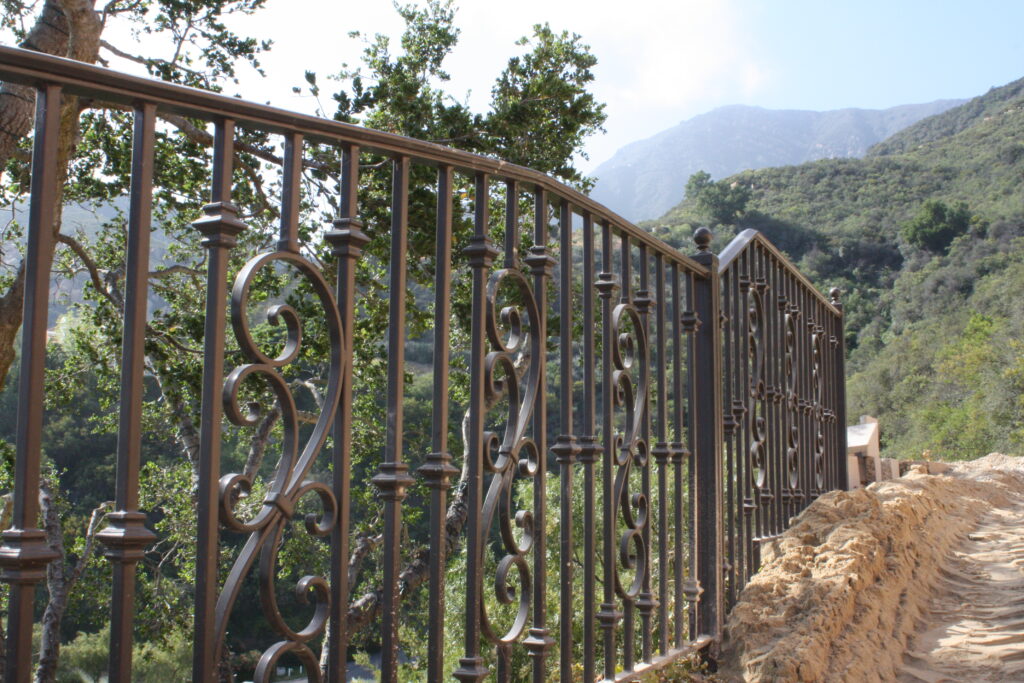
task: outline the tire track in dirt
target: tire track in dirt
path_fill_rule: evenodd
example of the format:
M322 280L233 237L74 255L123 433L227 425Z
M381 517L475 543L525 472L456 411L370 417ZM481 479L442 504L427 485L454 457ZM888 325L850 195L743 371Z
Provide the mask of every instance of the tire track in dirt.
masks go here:
M946 475L928 475L920 465L898 480L878 482L863 490L831 492L818 499L795 520L791 528L763 549L764 566L748 583L729 616L719 676L726 681L814 683L878 683L901 680L905 683L986 683L994 681L1024 683L1024 458L994 453L975 461L956 463Z
M923 616L923 623L904 658L904 665L899 680L905 683L990 682L1024 681L1024 504L1018 503L1012 506L992 509L954 550L942 572L934 597Z

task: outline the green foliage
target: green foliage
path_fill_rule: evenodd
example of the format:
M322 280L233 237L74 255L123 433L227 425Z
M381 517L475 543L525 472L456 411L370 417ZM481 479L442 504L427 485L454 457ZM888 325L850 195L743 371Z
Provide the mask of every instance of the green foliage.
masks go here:
M712 181L709 173L699 171L691 176L686 185L685 194L694 204L699 214L710 221L712 225L733 225L744 213L751 196L750 188L740 182L726 180Z
M546 24L533 26L533 38L523 38L516 44L532 47L531 51L520 57L512 57L492 90L492 111L487 120L493 141L487 152L505 160L548 173L567 182L589 187L592 183L572 167L572 158L587 137L603 130L604 108L587 89L594 78L591 70L598 61L578 35L567 31L556 33Z
M192 641L185 631L174 631L161 640L136 644L133 648L132 680L142 683L162 683L166 681L187 680L191 674ZM57 678L58 683L98 683L106 678L110 646L109 641L109 626L94 633L80 633L62 648Z
M924 202L918 212L912 219L901 226L900 234L910 245L936 253L943 253L955 238L967 231L971 217L966 203L958 202L950 207L940 200L930 199Z
M209 196L211 158L203 138L211 129L202 121L158 124L154 170L154 222L146 364L140 504L158 538L138 567L136 643L136 676L137 680L179 680L177 657L188 655L175 634L188 633L196 574L195 535L196 432L199 420L204 334L206 253L192 224ZM444 63L459 38L451 1L432 0L396 8L407 25L398 45L379 35L367 41L361 65L336 76L333 118L508 159L586 189L589 182L572 164L586 137L601 129L604 108L588 91L596 60L578 35L538 25L495 81L490 111L474 112L444 91ZM44 438L45 454L68 490L61 503L69 506L64 536L72 559L81 546L88 506L112 498L123 319L122 295L126 236L124 198L129 185L131 114L95 106L82 114L80 140L71 163L65 198L104 217L74 234L98 276L85 280L78 252L57 251L55 274L76 284L51 345L47 403L53 417ZM386 439L387 333L393 177L390 159L364 153L359 188L359 215L371 240L357 268L357 324L346 332L353 354L352 533L379 535L382 504L372 484ZM228 14L256 11L264 0L165 2L111 3L143 33L169 32L182 48L176 59L146 59L150 72L168 80L216 90L268 46L230 32ZM406 366L404 457L414 472L431 450L432 384L421 363L431 361L432 297L435 269L436 169L413 164L409 200L407 334L414 352ZM302 343L297 359L280 370L301 413L297 437L301 448L311 430L304 416L317 415L331 357L322 308L307 279L293 266L276 264L256 272L245 312L253 342L272 357L282 349L286 332L270 315L275 305L289 305L301 321ZM281 187L276 136L238 129L232 196L247 227L230 253L228 276L232 281L250 258L276 248ZM461 454L459 426L467 401L468 269L463 253L475 203L490 203L498 244L506 198L500 187L478 197L469 178L457 174L452 306L450 451ZM105 668L110 564L98 557L85 571L63 624L68 663L62 675L97 678ZM337 257L320 237L336 214L338 148L306 142L299 229L304 254L332 281ZM281 419L276 420L257 455L253 428L223 422L222 473L251 469L253 481L240 489L234 513L246 520L257 514L285 446ZM326 542L305 532L304 516L324 513L314 495L303 498L281 539L275 577L284 594L304 573L326 574ZM238 602L228 625L230 650L242 667L273 638L256 600ZM403 548L409 551L425 541L428 490L418 482L405 500ZM257 422L272 417L277 399L257 373L238 390L238 405ZM352 588L354 599L377 590L380 580L380 550L367 556ZM220 555L222 581L247 536L224 531ZM2 189L8 202L25 196L24 164L14 161ZM225 372L252 360L229 328L224 349ZM289 591L279 601L286 620L305 623L312 611ZM408 622L424 632L422 591L403 600ZM13 432L13 412L0 414L0 451L6 454ZM329 441L309 477L322 481L330 479ZM374 649L380 630L368 628L351 640L354 648ZM305 85L317 95L322 87L311 63ZM0 406L14 406L13 382L7 384ZM149 678L143 660L151 660L163 678ZM409 637L407 653L415 657L424 644ZM16 221L3 234L18 237Z
M736 229L761 229L823 292L836 285L843 291L848 357L848 418L868 413L881 419L883 446L890 456L919 457L923 449L948 458L975 457L993 450L1019 452L1022 444L1020 336L1024 330L1024 312L1015 294L1024 280L1024 182L1024 157L1019 148L1024 135L1024 78L939 115L921 121L875 147L865 159L830 159L798 165L744 172L714 183L705 175L696 175L686 199L657 222L647 223L655 234L677 242L686 251L692 228L711 217L700 196L711 184L751 188L750 200L735 225L717 229L713 248L720 249ZM988 329L977 320L991 321Z

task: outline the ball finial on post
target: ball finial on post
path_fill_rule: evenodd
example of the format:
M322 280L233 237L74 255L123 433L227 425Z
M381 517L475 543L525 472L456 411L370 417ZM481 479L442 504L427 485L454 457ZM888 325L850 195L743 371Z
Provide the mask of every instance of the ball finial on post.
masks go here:
M830 302L834 305L841 305L841 298L842 290L837 287L832 287L829 292Z
M708 251L710 246L713 235L710 229L706 227L699 227L694 233L693 238L699 252L704 252Z

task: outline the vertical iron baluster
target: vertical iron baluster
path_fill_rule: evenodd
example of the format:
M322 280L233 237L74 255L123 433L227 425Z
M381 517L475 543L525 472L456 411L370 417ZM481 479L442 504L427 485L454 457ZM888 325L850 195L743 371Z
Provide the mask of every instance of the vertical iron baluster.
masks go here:
M847 427L845 381L845 321L843 304L841 300L842 291L838 288L831 288L830 293L830 300L834 307L838 310L838 314L835 318L835 333L837 338L835 379L836 393L836 423L837 445L839 461L839 487L845 490L849 488L848 480L849 476L847 461Z
M809 352L807 328L811 323L812 314L807 304L807 294L805 289L800 287L800 307L803 313L802 323L799 327L799 349L798 356L800 360L801 430L802 433L801 442L807 445L803 450L803 458L801 463L804 497L801 508L804 509L812 502L814 494L811 474L813 458L813 437L809 418L811 410Z
M213 676L223 644L216 635L219 556L219 521L218 502L221 448L222 403L227 284L226 279L230 248L235 247L237 235L246 227L237 217L238 208L230 201L234 147L234 122L228 118L215 123L213 159L213 178L211 202L202 209L206 215L192 224L204 237L202 244L208 251L207 285L201 413L197 519L197 564L193 668L193 681L209 681Z
M803 294L803 289L798 283L794 283L794 291L797 313L795 349L797 408L796 415L798 431L798 441L800 445L798 452L798 477L799 485L802 495L799 499L799 503L794 513L799 514L805 507L810 495L810 490L806 477L806 467L807 455L811 445L808 439L805 422L806 414L806 397L804 384L805 378L805 362L806 356L803 344L804 338L805 321L808 317L808 313L804 305Z
M814 303L817 313L818 324L816 330L819 351L818 360L819 391L820 399L816 414L818 421L818 428L821 442L819 446L822 456L819 466L822 476L822 492L830 490L831 467L828 457L828 407L829 403L828 384L825 380L829 375L828 352L828 336L825 332L827 323L825 307L819 299L815 296Z
M682 321L684 313L680 287L680 269L677 262L672 262L670 270L670 279L672 284L673 352L672 371L673 375L674 419L674 440L669 446L672 454L674 495L673 507L674 515L673 575L674 583L674 641L676 649L684 645L684 592L687 588L683 583L684 565L684 515L683 472L685 428L684 421L684 400L682 379L683 345ZM687 555L693 554L694 547L691 541Z
M823 381L825 389L825 426L824 430L825 442L825 465L828 469L828 479L825 485L825 490L830 490L836 488L836 472L835 445L833 435L835 431L831 426L831 419L835 402L833 398L833 390L835 386L833 371L833 342L835 337L831 332L831 322L833 322L830 312L824 304L818 304L821 309L822 333L822 342L824 346L824 352L822 356L822 365L824 369Z
M111 606L111 633L108 666L110 681L131 681L132 652L132 629L134 610L136 565L144 557L144 550L156 536L145 527L145 515L138 510L139 472L141 453L145 329L146 325L154 147L155 104L137 105L134 114L133 147L125 281L124 334L122 349L115 510L107 516L107 527L97 534L113 564L113 596Z
M505 219L502 265L502 269L518 270L518 244L519 210L516 181L510 179L505 181L506 188ZM512 643L500 643L496 646L497 656L497 683L511 683L511 673ZM508 484L509 495L514 490L515 482L514 474ZM497 300L497 292L495 292L493 301Z
M834 333L834 319L832 312L822 303L826 345L825 361L826 369L827 407L828 405L826 433L827 444L826 459L830 470L829 491L838 488L838 468L839 462L836 450L835 428L833 424L836 402L836 388L834 371L835 367L834 349L839 343Z
M303 135L292 131L285 138L282 196L281 215L282 220L280 234L277 247L279 251L299 252L298 231L298 214L300 202L302 163Z
M734 485L733 530L735 537L735 556L733 578L737 585L735 595L745 586L748 558L746 551L745 502L745 492L744 483L747 472L744 455L745 447L746 402L744 398L745 386L743 378L746 362L742 354L742 340L747 324L742 304L745 294L741 289L740 277L740 265L738 261L734 261L729 268L728 275L731 291L731 332L730 355L733 361L733 370L730 381L733 388L733 397L731 409L735 424L733 444L735 475Z
M657 372L657 440L651 452L658 466L658 496L659 598L658 623L659 653L664 656L669 650L668 627L669 591L669 573L670 564L668 542L668 517L669 513L667 471L671 451L667 442L668 400L666 381L668 362L666 355L666 288L664 255L657 251L654 256L655 264L655 281L656 297L655 301Z
M603 443L602 466L602 481L603 519L602 524L603 554L603 598L597 617L603 632L603 676L605 680L615 680L615 628L621 616L617 609L615 593L615 546L614 537L617 503L613 495L613 465L615 458L615 427L613 419L614 403L612 380L612 298L617 288L612 263L612 227L606 221L602 226L602 268L596 284L602 303L602 429Z
M431 490L429 572L429 620L427 676L429 681L435 682L445 680L444 663L445 568L448 541L445 531L448 492L451 478L460 472L452 464L448 444L449 419L448 408L451 267L452 237L453 168L445 165L438 168L436 231L434 326L433 346L432 451L418 470Z
M776 512L776 505L779 495L779 490L776 484L778 469L776 464L778 428L777 415L777 376L776 366L777 354L776 333L776 315L777 307L774 302L776 297L776 289L774 285L774 262L767 250L760 247L766 283L766 288L764 297L765 315L766 378L768 385L766 412L768 416L766 459L767 472L766 485L769 492L767 503L767 523L766 537L773 538L777 533L778 516Z
M793 415L794 411L793 400L793 336L795 317L793 310L792 279L787 271L782 274L782 286L784 302L783 330L782 335L783 345L782 349L783 359L783 385L785 406L783 412L783 429L785 436L785 451L783 491L783 512L788 527L788 519L792 516L796 495L793 479L793 461L798 443L795 437Z
M697 430L697 384L694 379L696 375L696 333L702 325L713 325L712 320L702 320L695 308L695 277L688 269L685 275L685 312L683 318L683 329L687 336L685 375L684 381L686 402L684 421L686 437L685 448L687 504L686 509L686 524L690 553L684 590L686 597L690 639L694 641L699 635L698 605L703 593L698 567L702 560L702 547L697 515L697 468L694 453Z
M383 461L372 481L379 491L384 505L384 535L381 674L383 680L397 681L398 648L399 568L401 554L402 502L413 480L408 473L408 465L402 461L403 449L403 421L407 244L408 232L409 157L400 156L394 159L391 220L391 242L389 284L389 316L387 348L388 363L386 441Z
M487 174L480 172L475 176L475 203L474 234L465 250L473 273L470 372L470 415L468 457L467 565L465 619L465 656L460 659L460 667L452 674L461 681L480 681L489 674L480 655L481 619L483 582L482 575L486 537L482 526L481 505L483 500L484 398L486 339L486 315L488 271L497 253L488 234L489 213L488 208L489 180Z
M633 670L635 625L634 620L634 597L623 592L623 668L625 672ZM620 237L621 285L620 296L620 305L632 305L632 256L629 236L624 232ZM616 511L620 505L624 507L631 504L628 496L629 482L629 472L632 466L632 456L620 469L623 473L622 496L613 493L613 507ZM624 438L629 439L632 425L627 423L625 427ZM617 532L618 524L617 515L613 512L614 528ZM610 575L617 580L616 571ZM623 443L623 447L627 446L631 448L632 444Z
M779 279L778 263L772 255L768 254L768 288L769 293L768 300L772 350L770 358L773 391L772 398L772 473L771 484L773 492L772 507L772 536L781 533L784 521L781 510L783 491L784 436L783 421L783 377L781 365L783 358L783 346L780 334L783 328L781 314L783 304L782 289Z
M348 632L346 623L349 597L348 577L352 432L353 372L353 350L351 342L346 348L343 362L340 403L333 423L332 487L338 506L338 519L331 536L331 610L328 639L329 653L327 679L330 683L340 683L346 679ZM352 341L355 316L355 280L357 263L369 238L362 230L363 224L358 218L359 146L348 145L342 148L341 175L341 191L339 213L325 237L337 259L336 299L344 332Z
M651 436L650 429L650 393L643 398L643 413L640 437L643 443L643 460L641 472L641 494L648 503L648 513L642 531L644 550L647 556L643 562L644 570L641 591L638 597L637 606L641 616L641 652L643 661L648 662L653 658L651 630L653 612L657 604L652 593L651 576L651 534L650 515L651 483L650 460L648 450ZM654 301L651 297L649 281L649 264L646 244L640 243L639 248L639 287L636 293L635 302L643 328L643 336L649 336L650 328L650 310ZM641 367L650 368L649 357L641 360ZM643 387L649 387L649 382L640 377Z
M825 347L826 351L824 355L825 367L826 404L827 408L825 433L826 439L826 460L829 470L828 490L838 489L838 468L839 462L836 450L836 436L833 422L835 414L835 362L834 349L839 344L834 334L834 317L828 307L822 304L823 314Z
M718 258L710 249L711 233L705 228L694 233L698 250L693 259L708 269L708 277L699 279L690 274L688 293L689 307L703 323L692 335L688 382L695 390L691 395L691 472L691 497L698 501L696 519L691 518L690 523L696 526L697 546L696 575L703 593L697 607L697 634L712 636L716 641L721 637L724 621L722 576L722 438L720 300Z
M58 167L58 140L60 135L61 89L55 85L44 85L36 92L35 130L31 171L31 191L27 246L24 260L26 267L17 415L15 475L11 527L2 533L3 544L0 550L1 579L10 584L5 678L13 683L26 683L31 679L33 665L32 648L33 610L36 585L44 578L47 564L58 555L47 544L44 532L38 528L41 449L45 389L44 384L48 303L52 256L55 246L54 228L60 194L56 179L61 177Z
M584 466L584 541L583 564L584 583L583 630L583 680L593 681L595 672L594 651L595 587L596 572L595 527L595 464L602 449L597 442L595 424L595 401L596 391L594 321L595 264L593 224L589 213L584 213L582 238L583 252L582 326L583 332L583 389L584 395L579 460Z
M792 513L797 516L803 509L809 490L806 485L804 462L808 445L804 428L803 357L802 343L803 335L803 323L807 314L803 306L802 297L802 288L798 282L792 282L791 291L793 295L794 327L793 359L794 365L794 389L795 399L794 422L796 429L798 446L796 464L797 472L798 492Z
M755 450L752 454L752 468L756 468L757 478L753 483L754 489L754 501L755 531L753 555L754 564L753 571L758 571L760 567L761 551L766 535L765 502L766 462L764 432L767 417L766 412L764 363L765 347L764 292L766 285L760 251L755 243L750 250L752 286L752 306L750 310L751 328L753 335L750 340L752 356L751 427Z
M774 390L772 394L773 411L772 416L774 435L772 445L772 489L775 496L772 500L772 516L776 519L773 531L777 536L785 527L785 519L782 513L782 499L785 493L785 414L783 400L784 395L783 362L785 358L784 322L782 318L785 305L785 297L782 293L782 283L779 277L779 264L770 253L768 259L770 266L768 287L771 294L768 299L771 305L772 331L772 386Z
M749 249L740 256L738 264L740 300L740 317L742 322L739 357L742 369L740 377L744 407L744 416L739 456L742 461L744 549L745 564L742 582L744 586L749 580L755 568L754 551L754 528L752 516L755 507L752 489L752 464L750 455L752 408L751 393L750 328L750 294L752 286L752 273L749 261Z
M572 325L572 212L568 200L561 198L559 209L559 259L560 265L559 290L560 412L561 430L552 449L560 469L560 518L559 522L560 604L560 680L571 680L574 660L572 619L573 611L573 566L574 558L572 496L573 467L580 450L573 428Z
M736 427L736 422L732 412L733 390L733 372L731 335L735 325L731 307L733 292L731 285L731 269L721 277L721 307L726 325L723 335L724 358L723 397L723 432L725 463L725 499L724 504L725 544L726 610L730 609L735 599L735 587L734 572L736 559L735 554L734 499L734 458L733 437Z
M780 383L783 394L783 402L779 420L782 431L782 465L780 493L783 529L788 528L793 496L791 481L791 457L794 440L791 431L791 390L790 381L792 360L789 336L792 323L791 314L792 299L789 288L790 278L787 270L780 266L779 281L779 301L781 329L779 350L781 361Z
M539 456L534 488L534 504L535 528L539 530L534 539L534 595L533 624L524 643L533 660L533 683L544 683L547 679L546 663L547 653L553 644L546 619L547 581L546 545L547 473L547 314L547 281L552 276L555 260L548 251L548 230L549 212L547 196L543 189L536 188L534 198L534 243L525 259L533 274L534 295L537 303L538 317L537 329L531 332L540 338L541 357L531 360L539 365L537 379L539 390L533 413L532 432Z

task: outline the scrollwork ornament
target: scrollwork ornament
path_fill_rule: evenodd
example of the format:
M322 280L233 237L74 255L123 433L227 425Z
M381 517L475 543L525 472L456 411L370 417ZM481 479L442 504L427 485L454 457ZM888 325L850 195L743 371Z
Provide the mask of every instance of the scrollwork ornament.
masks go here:
M823 408L822 401L821 360L821 334L816 330L812 335L811 341L812 357L812 380L813 414L815 429L815 440L813 457L815 482L816 488L820 491L824 485L824 437L822 423Z
M794 491L799 487L799 429L796 425L798 418L799 403L796 391L797 381L795 355L797 327L795 310L791 309L786 313L784 321L785 341L784 373L786 381L786 398L791 417L791 421L787 439L787 475L789 490Z
M289 251L276 251L255 256L237 274L231 294L231 324L241 352L249 362L232 369L223 386L224 415L237 426L252 427L262 413L249 403L243 411L238 397L245 381L260 377L271 391L281 415L283 434L279 461L257 513L245 520L236 512L240 502L253 491L255 481L239 473L223 475L219 485L220 520L228 530L249 534L225 581L216 606L216 633L222 649L229 616L246 578L256 563L261 609L272 630L282 639L262 653L255 675L256 682L271 681L278 660L288 653L303 662L311 681L321 681L318 659L307 643L324 632L329 613L330 591L325 577L305 576L297 581L293 594L299 603L313 605L313 614L303 627L295 629L284 619L278 603L276 584L281 539L304 497L315 494L323 511L321 515L308 515L303 519L305 532L318 537L329 536L337 519L338 505L331 488L307 478L328 436L338 404L346 340L335 300L328 284L316 266L299 254ZM319 304L319 314L326 326L330 347L327 380L321 411L307 439L300 444L298 411L292 391L280 370L298 359L302 345L302 322L297 311L289 305L272 305L265 314L269 325L285 325L286 337L281 351L275 356L265 352L253 335L249 321L250 292L260 270L279 262L296 269L311 287Z
M638 311L632 303L619 303L612 311L612 358L613 410L623 412L625 432L613 435L616 471L613 494L625 529L619 539L619 560L615 578L615 592L624 600L635 600L642 589L644 576L647 571L647 550L642 531L649 522L648 499L641 493L629 493L629 477L633 467L642 468L646 466L649 458L648 445L642 437L642 428L649 391L648 342L645 329ZM629 586L624 585L621 575L622 570L633 572L633 579Z
M534 479L539 471L540 454L535 443L526 433L539 393L539 378L544 351L541 340L532 332L540 328L539 309L526 276L518 269L510 267L494 271L488 280L487 296L486 331L491 348L484 361L484 395L487 406L508 404L501 436L492 430L484 434L484 471L492 474L482 508L482 527L486 534L496 523L503 554L498 561L494 578L494 596L500 605L517 605L511 627L501 634L492 622L485 605L481 602L481 629L484 637L496 645L508 646L522 638L529 621L533 579L527 558L533 550L536 530L533 513L529 510L515 509L515 484L517 477ZM511 292L512 301L502 305L500 300ZM517 577L518 587L512 581L513 574Z
M748 311L748 340L750 371L749 378L749 396L751 408L748 412L749 426L752 441L749 448L751 484L760 497L767 481L765 455L765 444L767 437L767 424L764 416L766 395L764 376L764 363L763 331L764 311L762 293L758 286L750 289L750 297Z

